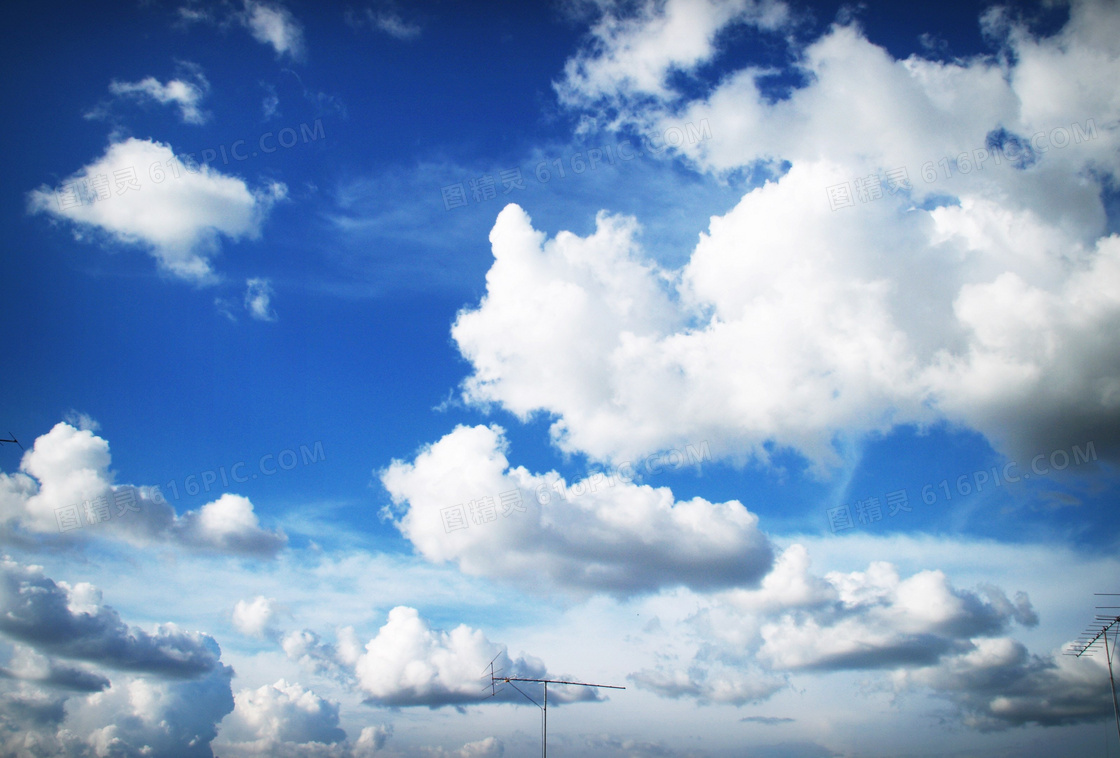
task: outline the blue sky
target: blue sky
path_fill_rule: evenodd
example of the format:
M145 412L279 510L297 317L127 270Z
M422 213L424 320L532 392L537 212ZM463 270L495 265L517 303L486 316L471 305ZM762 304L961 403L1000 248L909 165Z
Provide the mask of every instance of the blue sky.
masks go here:
M1112 2L943 4L750 2L358 3L234 1L9 7L3 48L12 137L4 143L6 368L0 427L23 443L0 445L0 532L3 542L0 739L6 750L81 755L499 756L539 748L539 711L510 690L484 701L481 673L492 658L524 678L574 678L627 686L592 703L586 690L550 690L549 748L557 755L1007 755L1104 754L1112 725L1104 666L1060 654L1092 617L1095 592L1117 591L1115 504L1120 443L1120 244L1117 209L1120 13Z

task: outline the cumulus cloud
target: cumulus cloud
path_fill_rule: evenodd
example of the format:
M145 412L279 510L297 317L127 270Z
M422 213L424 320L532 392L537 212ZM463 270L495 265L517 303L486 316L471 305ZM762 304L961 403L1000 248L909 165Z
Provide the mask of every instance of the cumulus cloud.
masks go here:
M480 682L492 661L496 672L512 677L547 678L545 667L538 659L523 657L511 659L503 647L489 641L481 631L462 624L449 631L432 629L414 608L399 606L390 611L386 622L367 644L354 665L358 684L371 702L391 706L425 706L433 708L481 701L489 694L481 691ZM557 685L550 693L550 700L559 703L599 699L592 689ZM520 696L508 686L499 698L515 703Z
M269 280L264 278L248 278L246 282L246 292L244 298L244 305L254 319L262 321L274 321L278 318L271 306L271 300L275 292Z
M961 712L967 725L985 731L995 731L1031 723L1050 726L1096 721L1110 716L1108 673L1103 661L1089 657L1077 658L1062 655L1057 651L1046 657L1030 654L1022 644L1010 638L976 639L967 649L941 660L934 666L895 672L893 677L896 688L903 691L926 687L951 700Z
M73 223L76 235L97 234L121 244L141 246L156 260L162 270L180 278L200 284L217 281L209 259L219 252L222 236L233 240L258 238L262 224L272 206L286 196L286 185L274 182L258 189L250 189L241 179L225 175L208 165L185 167L166 144L154 141L130 138L110 145L103 156L69 176L56 188L43 186L29 193L29 210Z
M76 539L100 537L122 539L137 543L168 542L196 550L271 557L288 543L283 532L263 529L249 499L229 492L197 510L178 515L156 489L113 483L108 442L88 429L78 429L63 421L38 438L21 460L20 471L12 474L0 473L0 524L8 530L17 529L40 534L62 534Z
M53 657L39 654L32 648L22 645L16 645L6 667L0 667L0 677L30 682L51 689L58 689L82 692L98 692L110 686L109 679L85 667L66 664Z
M777 620L766 622L759 628L762 642L759 655L781 669L813 669L880 668L931 662L973 637L1001 634L1015 621L1031 627L1038 622L1027 596L1020 594L1013 604L998 587L984 586L979 594L955 588L941 571L923 571L901 580L893 565L875 561L865 572L831 573L824 577L833 589L835 599L824 605L781 614Z
M346 732L339 727L339 706L296 684L282 680L254 689L245 689L234 696L235 706L233 711L221 724L221 741L229 744L227 751L232 755L327 755L322 750L347 740Z
M604 592L622 596L678 585L704 589L748 584L758 581L770 567L773 553L768 539L758 528L758 518L738 502L712 503L700 498L676 502L670 490L594 475L578 489L568 489L554 472L534 475L522 467L511 467L506 457L507 445L500 427L459 427L419 453L413 462L395 461L380 474L382 482L398 506L406 505L396 524L423 556L435 562L454 561L466 573L521 582L538 591L551 585L579 593Z
M473 368L462 395L478 405L497 404L523 417L549 413L559 447L609 461L706 438L721 455L748 453L765 462L773 449L797 450L819 474L841 463L836 440L947 421L977 430L1008 457L1021 459L1092 441L1113 461L1120 456L1120 349L1102 337L1120 326L1116 235L1109 236L1105 196L1120 170L1120 100L1111 84L1120 73L1120 46L1104 29L1120 29L1120 8L1108 3L1074 2L1068 24L1052 37L1037 37L1013 20L985 22L1007 53L946 63L914 56L898 61L851 25L835 25L810 43L787 42L802 85L775 99L759 69L732 71L690 101L669 73L696 71L718 51L719 32L742 20L743 7L646 3L626 13L608 9L585 49L571 60L558 90L571 107L597 113L605 100L626 102L622 117L628 126L684 133L683 124L709 123L713 139L677 140L669 151L720 177L755 169L770 180L749 190L730 212L713 218L683 267L667 270L642 254L635 220L600 214L595 232L583 238L564 232L547 241L515 205L500 212L490 236L495 257L480 304L459 314L452 336Z
M975 591L956 588L941 571L919 571L903 579L891 563L873 561L865 571L813 574L806 548L796 543L785 550L757 589L732 589L708 596L686 623L699 647L688 665L681 665L668 655L659 665L629 675L634 684L668 698L691 698L702 704L759 702L788 686L789 676L804 671L882 670L892 672L897 688L927 686L944 691L950 690L943 671L954 670L954 661L1001 638L1015 624L1031 628L1039 622L1027 594L1020 592L1010 599L998 586L982 585ZM1009 696L1014 690L994 688L991 697Z
M510 677L571 679L563 675L550 675L541 661L530 656L510 657L504 646L490 641L481 630L462 624L448 631L432 628L416 609L404 605L392 609L377 635L362 645L352 627L339 628L337 644L325 643L317 633L307 629L284 634L281 645L289 659L298 662L308 671L330 677L359 689L370 703L393 707L422 706L433 708L479 702L492 696L491 688L483 689L492 662L495 674ZM599 699L599 695L591 689L558 685L548 691L550 702L563 703ZM498 684L497 700L526 703L514 689Z
M234 707L230 686L233 670L220 662L220 649L211 636L202 633L182 631L172 624L157 625L152 633L125 623L114 609L102 603L99 590L85 583L70 584L48 578L40 567L22 565L6 558L0 561L0 634L18 643L0 682L0 748L5 754L64 755L177 755L213 758L209 745L216 733L216 724ZM14 680L19 683L15 690L5 683Z
M206 634L182 632L173 624L158 626L153 634L125 624L114 609L101 604L100 592L85 582L73 586L56 582L45 575L40 567L22 565L5 558L0 564L0 633L51 655L96 663L117 669L183 677L199 676L217 667L220 653L216 642Z
M324 675L343 681L352 681L354 676L354 667L361 656L362 647L352 627L343 627L337 632L338 644L334 645L324 642L318 634L311 630L306 629L290 632L284 635L281 641L281 646L288 658L300 664L302 668L313 673Z
M259 595L251 601L239 600L236 604L232 613L232 621L236 629L243 634L255 637L275 637L277 633L274 624L277 614L276 600Z

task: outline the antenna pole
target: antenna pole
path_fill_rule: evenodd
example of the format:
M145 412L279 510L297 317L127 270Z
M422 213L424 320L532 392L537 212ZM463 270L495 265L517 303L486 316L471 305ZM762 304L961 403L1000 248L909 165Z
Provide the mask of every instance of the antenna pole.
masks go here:
M1112 661L1113 655L1110 653L1107 634L1107 627L1102 630L1106 657L1109 673L1109 677L1112 693L1112 697L1114 708L1114 714L1116 721L1118 739L1120 739L1120 707L1117 703L1117 698L1115 684L1113 674ZM1118 635L1114 633L1114 641Z

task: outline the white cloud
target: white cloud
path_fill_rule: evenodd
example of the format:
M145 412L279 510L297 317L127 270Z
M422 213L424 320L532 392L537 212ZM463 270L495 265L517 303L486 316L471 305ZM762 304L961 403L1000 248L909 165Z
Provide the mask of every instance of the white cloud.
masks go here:
M769 0L737 0L730 2L671 0L664 2L644 0L629 17L619 13L619 5L603 4L603 13L590 30L591 38L585 49L566 63L564 79L556 85L561 101L569 105L606 102L616 105L624 98L649 96L668 100L676 94L667 86L666 78L673 71L688 72L711 58L715 51L715 37L720 30L733 23L749 23L763 29L778 29L790 20L786 3Z
M254 755L293 755L299 747L304 747L303 754L311 755L319 753L316 749L343 742L348 738L345 731L339 727L339 706L322 698L298 684L281 679L273 684L254 689L245 689L236 694L234 711L221 724L221 742L231 743L229 752L234 755L246 753Z
M390 2L381 2L375 7L365 8L361 15L350 11L347 15L347 21L356 27L367 22L371 27L402 41L409 41L418 38L423 31L419 24L405 20L394 5Z
M546 672L541 661L526 658L510 659L503 646L490 642L481 631L462 624L450 631L433 630L414 608L399 606L390 611L386 622L375 637L369 641L354 665L358 684L371 701L388 706L427 706L433 708L481 701L487 695L482 690L483 678L492 660L496 670L506 675L544 679ZM557 686L556 703L597 698L594 693ZM510 689L504 699L514 701Z
M262 224L273 204L286 196L286 186L277 182L253 191L241 179L224 175L206 164L187 169L164 143L131 138L110 145L102 157L71 175L57 188L42 187L29 193L29 209L73 222L78 232L101 232L118 243L142 246L156 259L162 269L178 277L201 284L216 281L209 259L219 252L221 236L233 240L258 238Z
M239 600L235 606L232 615L232 621L236 629L243 634L255 637L275 637L277 633L274 625L277 614L277 605L275 600L258 594L252 601Z
M179 78L171 79L165 85L151 75L137 82L125 82L113 80L109 87L111 93L119 97L131 97L140 101L151 100L162 105L173 104L177 105L184 123L195 124L204 124L209 117L201 108L201 102L209 90L209 83L198 69L194 69L194 82Z
M764 701L789 684L784 679L754 667L741 666L694 666L691 670L658 668L644 670L630 675L629 679L640 687L654 692L661 696L674 699L688 696L701 705L724 703L738 706Z
M488 737L484 739L466 743L460 748L448 751L442 748L422 748L422 755L429 756L433 758L499 758L504 755L504 743L496 737Z
M6 754L81 755L133 755L148 754L212 756L209 745L216 732L216 725L232 708L231 669L221 663L219 645L207 634L180 631L174 624L157 625L153 633L125 623L113 608L102 604L99 590L85 583L70 585L47 577L39 566L24 566L6 558L0 563L0 634L21 644L9 665L19 684L13 691L0 677L0 746ZM78 667L57 662L55 656L82 662ZM110 670L112 681L103 675L104 668ZM59 698L47 692L66 692Z
M305 50L302 25L295 19L289 10L280 5L258 0L244 0L244 9L239 19L257 41L272 46L278 57L286 55L297 61L303 58Z
M362 646L351 627L340 629L338 647L321 642L318 635L308 630L286 634L281 644L289 658L298 661L308 670L356 684L369 702L392 707L423 706L431 708L480 702L491 696L490 690L484 690L491 661L497 674L512 677L544 678L549 674L541 661L526 655L511 660L504 646L489 641L482 631L462 624L449 631L434 629L412 607L398 606L391 610L376 636ZM590 689L557 685L549 697L558 704L599 699L599 695ZM520 695L513 689L499 684L498 701L520 703Z
M274 321L278 318L271 306L271 299L275 293L268 279L260 278L251 278L246 280L246 292L244 298L244 305L254 319L262 321Z
M539 592L553 586L579 593L605 592L623 596L683 584L699 589L746 584L759 580L771 566L772 551L768 540L758 528L758 518L735 500L713 504L701 498L677 502L669 489L611 480L600 474L562 498L557 474L532 474L522 467L510 467L505 454L507 446L500 427L459 427L419 453L412 463L395 461L379 475L396 505L408 504L397 525L423 556L434 562L455 561L465 573L515 581ZM451 523L446 509L461 506L461 522Z
M0 472L0 523L7 529L26 530L33 533L66 535L59 539L100 537L140 543L167 542L202 551L263 556L273 555L288 542L284 533L263 529L248 498L228 492L198 510L179 515L158 493L158 489L113 483L108 442L88 429L80 430L63 421L38 438L21 460L20 471L10 475Z
M1014 621L1030 626L1038 622L1027 597L1021 593L1013 604L997 587L985 586L979 594L954 588L942 572L928 569L901 580L893 564L874 561L865 572L831 573L824 578L835 593L832 602L783 614L761 625L759 657L778 669L804 669L885 668L933 661L971 638L1002 633Z
M836 442L909 424L921 426L945 420L981 431L1002 454L1021 459L1092 441L1111 460L1120 456L1120 348L1103 338L1120 326L1117 236L1106 237L1105 188L1120 172L1120 98L1111 84L1120 74L1120 42L1100 30L1120 28L1120 8L1109 3L1075 2L1065 29L1042 39L1012 23L998 31L1010 54L1005 62L979 57L946 64L914 57L898 61L852 26L836 25L810 44L788 43L806 84L777 100L763 90L764 71L746 69L728 74L701 99L681 104L667 72L692 70L715 55L717 35L745 10L689 3L644 4L625 18L608 9L593 30L593 42L569 62L560 91L568 105L597 112L604 100L625 101L627 125L681 132L680 146L669 150L720 176L761 165L774 178L748 192L731 212L713 218L683 267L665 270L642 255L635 221L600 213L595 232L583 239L564 232L547 241L516 206L501 211L491 232L494 260L480 304L461 313L451 333L473 368L462 395L478 405L499 404L522 418L539 411L553 416L552 434L560 449L614 461L700 439L709 440L716 456L768 458L773 449L798 451L821 474L840 463ZM1031 162L1013 160L994 145L1016 139L1035 153ZM853 207L830 208L829 189L846 186ZM713 138L688 141L683 125L708 123ZM888 171L906 169L910 190L890 185ZM856 183L877 176L878 191Z
M902 672L924 671L1003 634L1015 623L1025 628L1035 628L1039 620L1026 593L1019 592L1010 600L1000 588L984 583L975 592L954 587L943 571L923 570L902 579L894 565L884 561L872 562L865 571L811 573L808 551L798 543L787 548L757 589L735 589L696 598L699 609L683 620L697 646L688 666L679 664L680 651L669 647L657 666L632 673L629 678L639 686L669 698L692 697L702 704L759 702L787 687L789 676L805 671L886 670L905 681L924 682L930 677L907 678Z
M363 727L355 746L355 754L361 758L375 754L383 748L392 734L392 728L388 725L383 724Z

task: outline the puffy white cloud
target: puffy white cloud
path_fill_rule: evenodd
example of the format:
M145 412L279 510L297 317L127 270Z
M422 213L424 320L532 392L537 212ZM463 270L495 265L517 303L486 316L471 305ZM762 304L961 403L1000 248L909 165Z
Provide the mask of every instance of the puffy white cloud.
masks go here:
M58 188L42 187L29 193L29 210L73 222L77 233L100 233L119 243L144 247L167 273L200 284L216 280L209 259L219 251L221 237L237 239L258 237L263 222L273 204L286 196L286 186L275 182L253 191L241 179L226 175L207 165L184 167L168 145L155 141L130 138L110 145L103 156L69 176Z
M414 608L399 606L390 611L386 622L375 637L368 642L355 667L359 685L373 702L393 706L425 705L431 707L480 701L484 696L480 688L481 677L495 658L495 669L510 672L505 675L543 675L543 667L534 667L523 659L512 661L502 648L487 640L482 631L461 625L449 632L431 629Z
M288 9L278 4L256 0L244 0L244 11L238 16L241 22L258 42L269 45L274 49L278 57L287 56L296 60L302 59L305 51L302 26L294 17Z
M323 674L344 681L351 681L353 677L353 670L362 654L362 647L352 627L343 627L337 632L338 644L334 645L323 642L318 634L308 629L290 632L282 637L281 646L288 658L299 663L304 669L317 674Z
M480 701L491 695L480 687L492 661L495 673L508 677L550 678L542 662L530 657L510 658L504 647L489 641L481 631L462 624L449 631L432 629L413 607L398 606L390 611L386 622L364 648L354 664L358 685L371 702L391 706L427 706L432 708ZM562 703L599 699L599 694L589 688L554 685L549 692L550 702ZM524 703L512 688L507 687L497 695L499 700Z
M683 584L698 589L748 584L761 578L771 565L772 551L767 537L758 529L758 519L737 501L713 504L701 498L676 502L670 490L593 475L577 489L566 489L555 474L532 474L522 467L511 467L505 455L507 445L499 427L459 427L419 453L412 463L395 461L381 473L381 480L397 505L408 503L397 525L420 553L433 562L455 561L463 572L520 582L539 591L554 586L580 593L599 591L622 596Z
M339 726L339 706L324 699L296 683L289 683L282 679L274 683L254 689L246 689L236 694L234 711L221 723L221 742L231 743L228 750L229 754L275 755L322 754L316 749L346 741L347 735Z
M379 725L363 727L355 746L355 755L359 758L374 755L383 748L392 735L392 729L390 725L381 724Z
M287 543L286 537L282 533L262 529L249 498L226 492L216 500L203 506L199 511L190 511L179 518L172 528L172 533L184 543L195 547L213 549L224 552L265 555L273 554Z
M392 707L425 706L430 708L479 702L493 696L487 676L492 661L496 675L511 677L572 679L564 675L550 675L541 661L530 656L510 657L503 645L490 641L481 630L462 624L448 631L432 628L416 609L408 606L397 606L391 610L377 634L363 645L352 627L339 627L335 644L327 643L314 631L307 629L289 632L281 637L280 644L288 658L313 674L325 676L360 690L368 702ZM549 690L549 702L563 703L599 699L598 692L585 688L557 685ZM498 701L526 703L514 689L499 683L496 688Z
M636 222L600 214L595 233L581 239L565 232L547 242L516 207L501 212L490 235L495 257L481 303L459 315L452 334L474 371L462 387L466 400L500 404L523 418L537 411L553 415L553 434L561 449L611 461L704 438L718 455L767 457L773 448L797 450L821 473L838 464L837 439L946 420L978 430L1006 455L1021 459L1092 441L1109 458L1120 456L1120 350L1104 338L1120 323L1115 276L1118 238L1109 236L1103 195L1120 170L1120 101L1111 84L1120 74L1120 43L1101 30L1120 28L1120 9L1112 3L1073 2L1069 22L1058 34L1038 39L1009 17L988 16L985 25L1005 46L1006 56L941 62L915 56L898 61L851 25L836 25L808 45L788 42L804 84L776 100L761 82L768 72L750 68L730 73L694 101L682 103L667 71L690 71L716 54L718 32L741 19L741 7L672 3L606 11L585 51L570 60L561 92L571 106L598 109L605 98L627 101L622 118L635 127L664 130L707 121L713 139L686 141L669 150L718 175L763 166L772 179L746 193L735 209L713 219L683 267L671 271L646 260L636 242Z
M244 305L254 319L262 321L274 321L278 318L271 306L271 299L275 293L269 280L264 278L248 278L246 282L246 292L244 298Z
M277 633L274 624L277 614L277 605L275 600L258 594L252 601L240 600L236 603L232 615L232 621L236 629L243 634L255 637L275 637Z
M260 556L272 556L288 543L283 532L262 529L249 499L229 492L196 510L180 515L152 488L113 484L108 442L88 429L78 429L62 421L36 440L21 460L20 471L13 474L0 473L0 523L5 529L66 535L61 539L101 537L122 539L138 543L166 541L198 550Z

